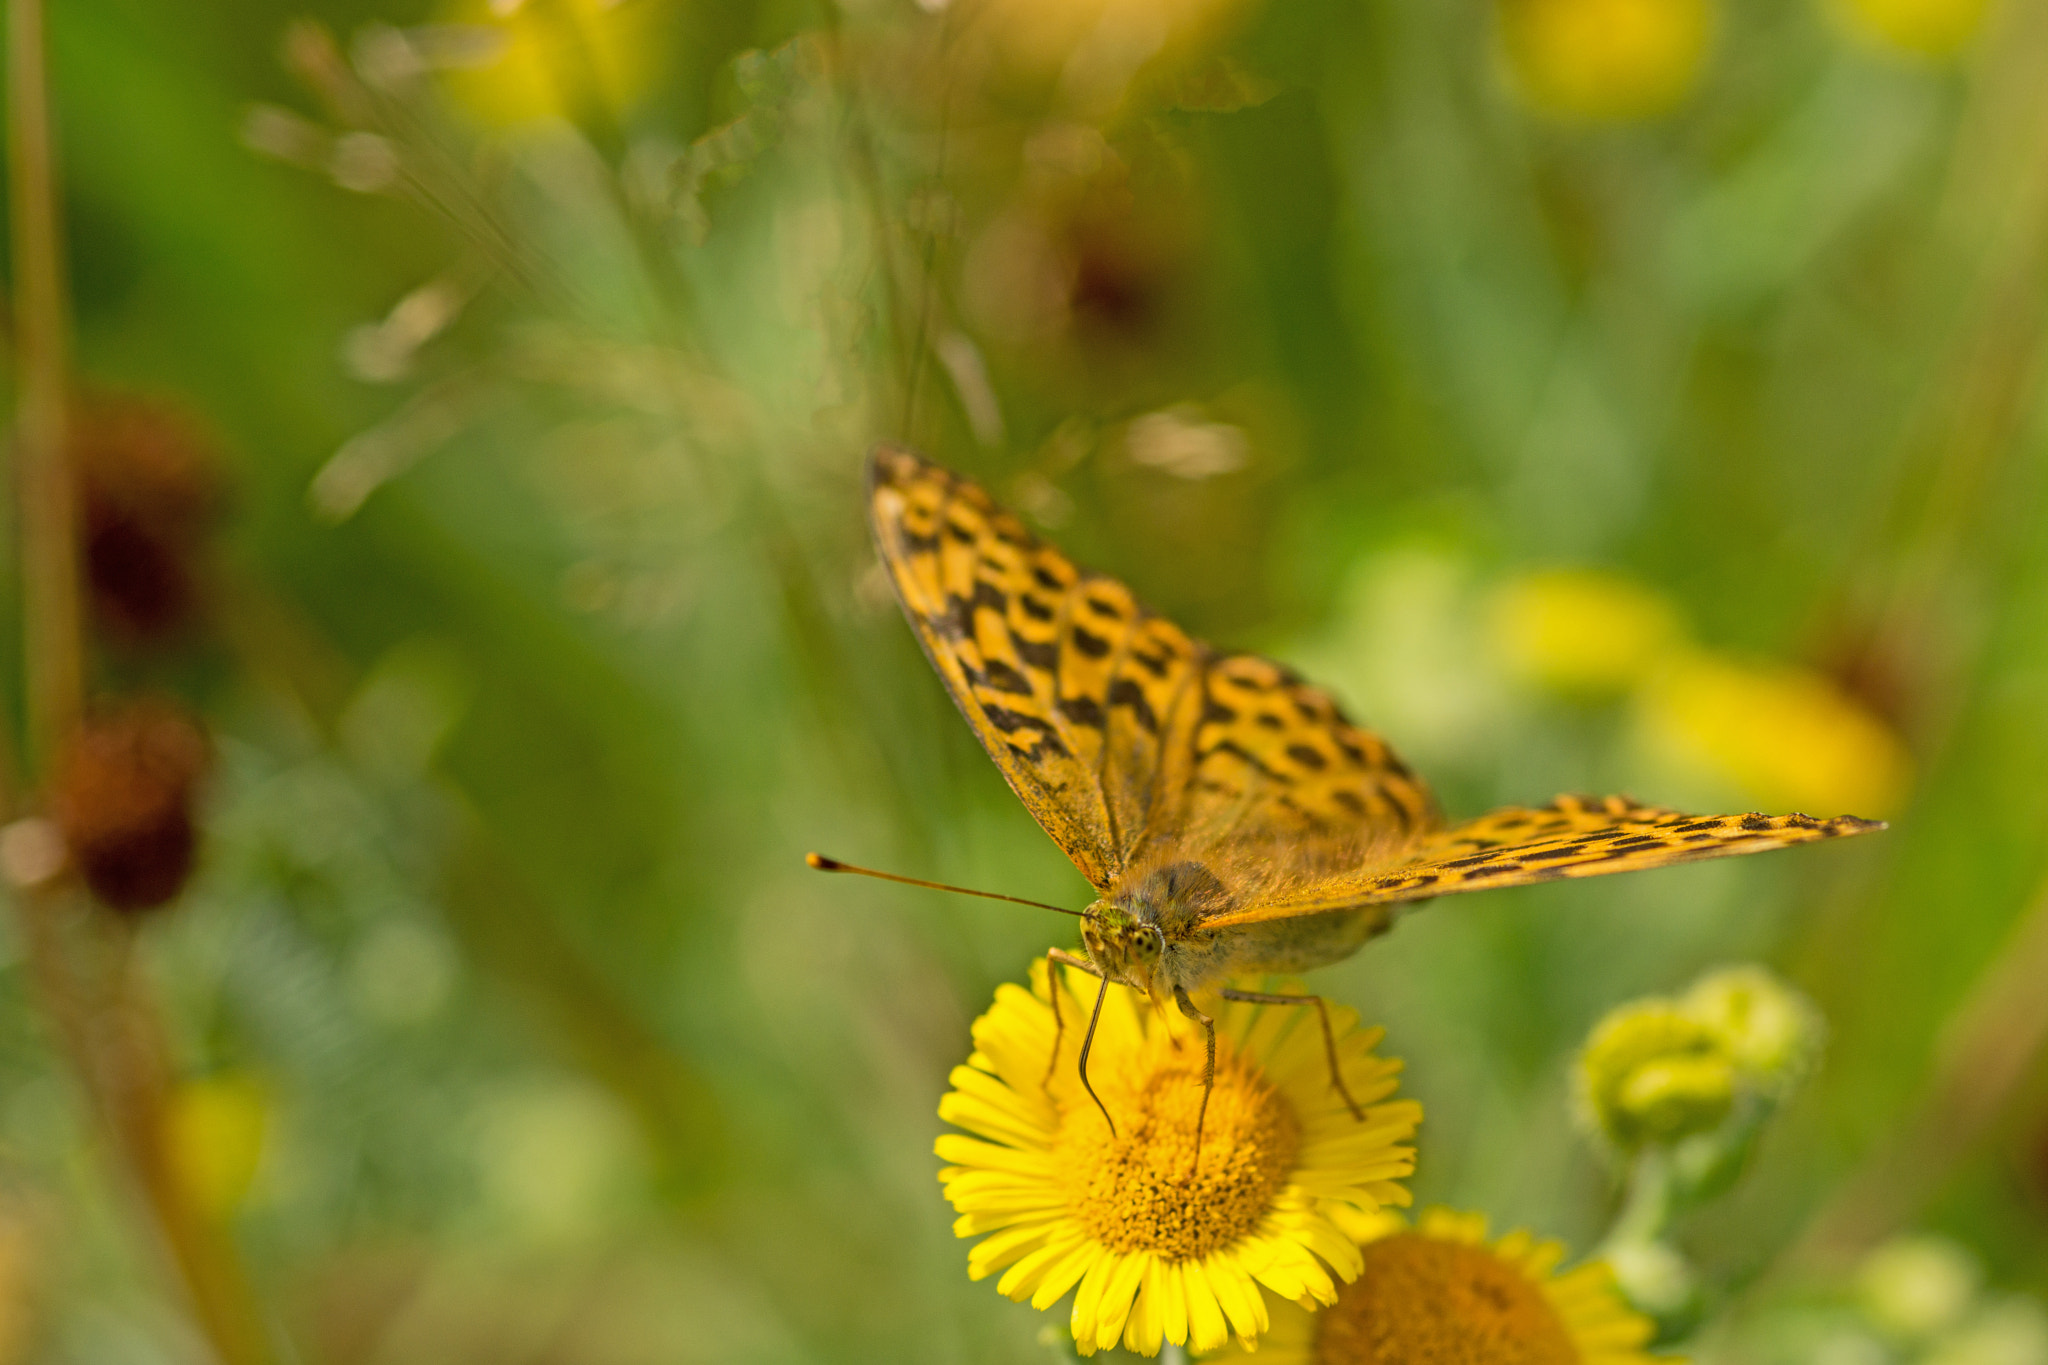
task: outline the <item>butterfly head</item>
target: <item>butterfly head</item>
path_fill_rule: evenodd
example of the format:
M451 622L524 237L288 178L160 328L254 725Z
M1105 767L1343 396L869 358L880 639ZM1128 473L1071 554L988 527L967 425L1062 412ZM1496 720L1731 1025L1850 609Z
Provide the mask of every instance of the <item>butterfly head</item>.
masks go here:
M1154 981L1166 949L1165 935L1159 925L1134 912L1132 908L1112 900L1098 900L1083 915L1082 936L1090 959L1111 979L1152 994Z
M1083 919L1083 937L1092 960L1112 978L1154 995L1165 997L1184 975L1176 961L1197 933L1202 916L1225 909L1231 899L1221 881L1200 862L1182 861L1137 871L1113 888L1110 895L1090 906Z

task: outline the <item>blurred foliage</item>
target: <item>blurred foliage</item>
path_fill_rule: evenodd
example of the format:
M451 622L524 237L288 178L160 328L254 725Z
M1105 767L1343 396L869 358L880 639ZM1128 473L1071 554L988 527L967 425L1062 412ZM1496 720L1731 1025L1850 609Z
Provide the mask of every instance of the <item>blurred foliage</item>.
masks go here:
M1837 1276L1894 1233L1939 1229L2007 1290L2048 1289L2048 1079L2040 1061L2048 906L2048 535L2043 535L2043 309L2048 297L2048 13L2041 0L1723 1L1056 0L428 4L81 1L50 16L81 386L191 413L221 482L222 531L195 580L200 622L172 643L95 655L102 693L169 692L206 717L214 749L198 880L134 945L172 1024L176 1170L239 1244L277 1332L304 1362L1044 1360L1037 1316L969 1283L933 1178L934 1107L988 992L1071 928L1014 908L811 876L805 849L1072 905L1085 889L1008 793L942 695L871 564L857 490L866 445L899 436L983 479L1069 549L1208 638L1268 650L1330 685L1430 778L1454 814L1586 788L1708 808L1825 802L1894 821L1854 844L1432 906L1315 985L1384 1024L1426 1109L1417 1194L1592 1245L1622 1195L1567 1099L1575 1049L1608 1008L1737 957L1771 961L1830 1021L1826 1060L1752 1153L1744 1183L1681 1230L1700 1277L1762 1301L1799 1265ZM205 1358L37 1020L16 945L0 978L0 1358L143 1365ZM1726 1359L1822 1359L1776 1326L1772 1355L1721 1339ZM2020 988L1973 1013L2003 963Z

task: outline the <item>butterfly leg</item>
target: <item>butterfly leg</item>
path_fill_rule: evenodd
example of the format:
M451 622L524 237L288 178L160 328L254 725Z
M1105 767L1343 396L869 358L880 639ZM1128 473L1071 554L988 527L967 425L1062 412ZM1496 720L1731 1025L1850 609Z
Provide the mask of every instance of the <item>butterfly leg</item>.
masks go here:
M1042 1088L1048 1085L1056 1067L1058 1053L1063 1036L1064 1023L1060 1003L1063 992L1059 979L1053 972L1053 965L1058 964L1076 968L1099 978L1103 977L1103 972L1087 958L1058 948L1048 950L1048 981L1050 1001L1055 1025L1055 1034L1044 1078L1041 1083Z
M1193 1167L1191 1173L1198 1171L1207 1106L1212 1092L1216 1062L1216 1037L1214 1019L1202 1013L1182 987L1175 986L1176 1003L1183 1014L1203 1027L1206 1039L1206 1058L1203 1080L1204 1094L1198 1116Z
M1086 958L1055 948L1048 951L1048 986L1055 1022L1055 1038L1044 1083L1049 1082L1056 1060L1063 1023L1058 1004L1062 989L1061 983L1051 975L1051 964L1055 963L1078 968L1099 978L1101 983L1081 1048L1078 1065L1078 1073L1083 1087L1102 1113L1113 1137L1117 1135L1115 1125L1106 1106L1094 1090L1088 1078L1087 1063L1110 981L1102 970Z
M1366 1115L1344 1084L1326 1003L1321 996L1250 992L1225 988L1220 993L1226 999L1246 1003L1295 1006L1313 1004L1317 1010L1323 1035L1333 1088L1338 1092L1355 1119L1364 1123Z

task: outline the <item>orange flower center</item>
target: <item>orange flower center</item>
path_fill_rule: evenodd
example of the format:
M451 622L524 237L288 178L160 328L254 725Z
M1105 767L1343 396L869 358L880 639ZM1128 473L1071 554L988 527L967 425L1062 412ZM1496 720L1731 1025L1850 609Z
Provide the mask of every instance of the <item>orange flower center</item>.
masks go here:
M1072 1213L1092 1237L1115 1252L1152 1251L1170 1260L1199 1259L1254 1230L1291 1171L1302 1130L1292 1107L1256 1069L1231 1053L1227 1040L1219 1039L1217 1070L1196 1160L1196 1132L1203 1096L1201 1055L1147 1048L1124 1064L1095 1065L1090 1074L1117 1127L1112 1137L1093 1103L1081 1094L1067 1104L1054 1150Z
M1580 1353L1539 1286L1485 1248L1401 1233L1363 1246L1364 1270L1342 1290L1337 1304L1318 1315L1315 1360L1321 1365L1578 1365Z

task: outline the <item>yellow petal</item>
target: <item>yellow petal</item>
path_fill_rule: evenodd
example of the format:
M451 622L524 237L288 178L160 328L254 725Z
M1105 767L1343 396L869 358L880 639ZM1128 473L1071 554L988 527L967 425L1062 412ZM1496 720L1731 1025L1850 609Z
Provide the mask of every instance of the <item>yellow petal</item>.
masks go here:
M1199 1355L1222 1346L1229 1337L1229 1331L1223 1311L1211 1287L1203 1263L1188 1260L1177 1267L1182 1280L1189 1323L1188 1345L1193 1353Z

